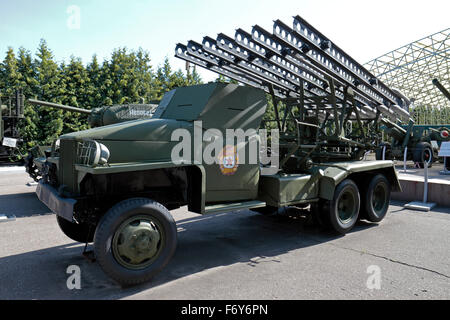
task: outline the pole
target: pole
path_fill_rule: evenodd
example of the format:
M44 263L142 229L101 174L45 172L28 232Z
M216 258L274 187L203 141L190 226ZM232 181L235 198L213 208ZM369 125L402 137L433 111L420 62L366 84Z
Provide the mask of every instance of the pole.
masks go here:
M407 173L406 163L407 161L407 153L408 149L409 148L405 147L404 156L404 173Z
M364 161L368 158L367 157L371 152L372 151L367 151L364 155L363 159Z
M424 179L425 177L424 184L424 196L423 203L427 203L428 199L428 162L426 161L424 161Z

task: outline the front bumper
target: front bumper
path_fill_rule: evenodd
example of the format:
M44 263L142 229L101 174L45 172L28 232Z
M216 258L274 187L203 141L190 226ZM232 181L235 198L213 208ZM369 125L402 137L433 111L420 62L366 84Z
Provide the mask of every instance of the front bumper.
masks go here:
M44 184L41 180L38 185L36 189L36 193L40 201L44 203L52 212L61 217L73 223L73 217L74 207L78 200L67 198L62 198L58 193L56 189L52 187L48 184Z

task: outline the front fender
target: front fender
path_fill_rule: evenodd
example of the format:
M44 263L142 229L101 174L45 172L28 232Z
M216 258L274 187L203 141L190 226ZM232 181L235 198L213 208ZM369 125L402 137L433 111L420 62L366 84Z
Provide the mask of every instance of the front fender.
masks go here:
M195 168L195 180L196 184L195 189L195 200L190 207L190 210L196 213L205 214L206 193L206 173L203 165L186 163L179 164L172 162L140 162L134 163L113 164L106 166L96 167L92 167L80 165L75 165L75 169L77 172L79 184L87 174L96 175L103 175L119 173L125 173L140 172L160 169L183 168Z

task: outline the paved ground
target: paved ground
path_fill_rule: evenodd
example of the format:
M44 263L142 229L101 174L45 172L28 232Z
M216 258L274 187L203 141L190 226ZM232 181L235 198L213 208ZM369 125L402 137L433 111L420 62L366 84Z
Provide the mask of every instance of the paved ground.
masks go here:
M34 196L34 188L25 185L29 180L24 172L0 168L0 214L15 215L16 221L0 223L0 299L450 299L450 208L439 208L429 214L404 210L399 203L393 203L386 219L379 226L360 222L354 232L342 238L306 225L303 217L291 218L284 216L266 217L246 211L203 217L191 214L183 209L173 212L179 227L179 244L173 260L150 284L123 290L103 274L99 266L82 257L83 246L73 242L60 232L54 217ZM81 290L69 290L66 285L67 277L66 271L69 265L78 265L81 269ZM371 274L367 273L369 266L377 266L381 272L381 290L368 290L366 283Z
M419 169L415 167L413 162L408 161L406 167L406 173L404 170L404 165L402 161L397 161L396 166L400 179L417 181L424 182L424 169ZM450 184L450 175L444 175L440 172L444 171L444 164L437 162L433 164L432 168L429 168L428 173L429 182L441 183L446 184Z

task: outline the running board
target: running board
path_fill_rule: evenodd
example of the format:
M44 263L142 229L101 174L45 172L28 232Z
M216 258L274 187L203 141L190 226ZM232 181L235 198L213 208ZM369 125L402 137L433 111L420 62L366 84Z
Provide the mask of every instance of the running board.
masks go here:
M212 214L233 211L247 209L265 207L267 203L260 201L255 200L253 201L249 201L245 202L235 203L219 204L207 206L205 208L205 214Z

